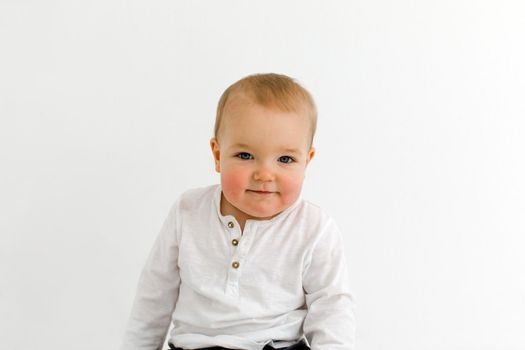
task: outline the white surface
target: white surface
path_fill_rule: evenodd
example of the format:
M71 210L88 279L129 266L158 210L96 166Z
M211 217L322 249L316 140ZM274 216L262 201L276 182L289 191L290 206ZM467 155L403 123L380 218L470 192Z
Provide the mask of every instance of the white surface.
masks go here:
M312 92L320 109L316 154L307 173L304 196L330 211L344 231L354 291L357 298L358 350L525 349L525 222L525 160L525 69L523 3L519 1L264 1L148 1L1 1L0 6L0 349L114 349L119 345L140 269L174 198L185 189L218 182L209 148L216 102L224 89L238 78L254 72L278 72L294 76Z

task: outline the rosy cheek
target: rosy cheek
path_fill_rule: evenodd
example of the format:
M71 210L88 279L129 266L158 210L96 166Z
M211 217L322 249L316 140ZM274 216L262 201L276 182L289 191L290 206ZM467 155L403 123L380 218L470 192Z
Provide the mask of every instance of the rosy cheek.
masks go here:
M289 204L293 203L300 193L303 181L302 176L290 176L282 180L281 185L281 196L284 203Z
M227 196L232 199L237 198L242 195L245 190L247 186L247 180L246 176L243 171L237 170L237 171L234 170L230 171L223 171L221 174L221 183L222 189Z

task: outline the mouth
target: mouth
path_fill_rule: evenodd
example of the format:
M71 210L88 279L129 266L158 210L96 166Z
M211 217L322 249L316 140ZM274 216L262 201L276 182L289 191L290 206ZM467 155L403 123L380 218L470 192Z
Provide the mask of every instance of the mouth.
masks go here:
M246 190L249 192L255 193L263 195L268 195L273 193L275 192L266 191L262 191L250 190Z

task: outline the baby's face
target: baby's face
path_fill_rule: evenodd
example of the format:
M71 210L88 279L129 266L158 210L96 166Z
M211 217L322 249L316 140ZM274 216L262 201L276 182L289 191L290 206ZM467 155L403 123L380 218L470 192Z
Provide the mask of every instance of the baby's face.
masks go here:
M226 200L221 206L224 215L233 215L238 219L268 219L278 214L293 204L300 194L307 165L314 155L314 148L309 148L310 136L310 121L305 115L293 112L284 112L274 108L270 109L248 101L236 99L226 107L219 133L218 140L213 137L210 141L215 160L216 171L221 173L221 183L223 195Z

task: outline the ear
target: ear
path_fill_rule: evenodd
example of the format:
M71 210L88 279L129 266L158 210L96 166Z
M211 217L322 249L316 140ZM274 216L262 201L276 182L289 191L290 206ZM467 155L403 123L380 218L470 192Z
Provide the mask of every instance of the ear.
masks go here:
M215 167L216 172L220 173L220 146L216 138L214 137L213 136L210 140L210 144L213 156L214 157Z
M311 147L307 154L306 159L306 163L305 167L307 166L314 156L315 155L315 151L316 151L314 147Z

